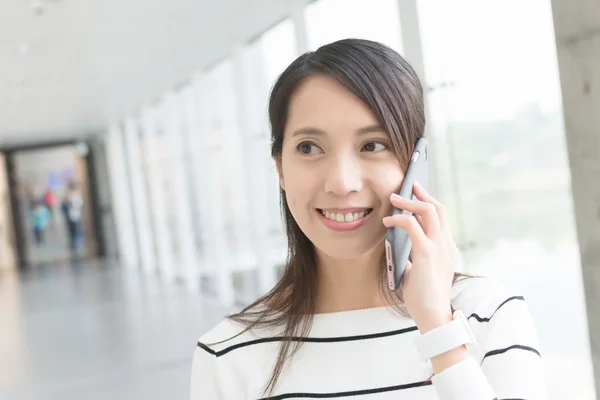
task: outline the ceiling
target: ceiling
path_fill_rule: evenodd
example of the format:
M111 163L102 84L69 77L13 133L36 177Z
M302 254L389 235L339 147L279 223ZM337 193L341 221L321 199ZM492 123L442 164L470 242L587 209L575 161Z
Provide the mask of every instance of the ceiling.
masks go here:
M223 57L237 44L258 35L288 15L294 0L13 0L3 0L0 15L0 145L43 140L68 138L102 132L109 125L138 110L142 106L160 97L165 91L178 85L197 71ZM35 2L45 5L42 13L36 13Z

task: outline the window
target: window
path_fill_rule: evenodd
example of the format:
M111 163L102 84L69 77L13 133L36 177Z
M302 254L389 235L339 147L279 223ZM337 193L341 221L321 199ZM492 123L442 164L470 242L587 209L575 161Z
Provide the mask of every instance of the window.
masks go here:
M422 24L431 116L432 135L440 157L436 171L440 173L440 194L454 215L455 236L463 248L467 272L497 277L521 289L527 298L538 329L547 369L548 385L554 399L595 399L583 291L571 199L568 162L565 146L559 82L550 4L548 0L523 1L513 0L461 0L450 2L439 0L420 0L419 5ZM570 315L568 331L556 321L556 315Z
M284 70L297 56L297 48L295 39L293 22L289 20L284 20L265 33L245 48L243 58L245 75L243 81L245 92L249 94L244 103L247 108L248 122L244 127L246 134L253 136L248 142L249 161L256 172L253 185L255 189L254 193L257 197L257 204L264 205L264 216L267 223L266 230L271 237L282 237L283 229L279 209L279 184L274 163L270 155L270 129L268 121L268 108L269 94L277 78Z
M207 75L207 94L213 98L205 115L209 120L209 129L206 133L206 144L204 150L216 184L209 186L210 190L220 190L216 197L220 200L223 223L224 234L232 252L236 257L239 253L248 223L248 210L242 183L245 178L243 173L244 169L239 156L238 100L235 85L234 67L232 59L227 59L215 66Z
M401 35L398 5L398 0L319 0L308 5L305 10L305 15L309 49L314 50L325 44L345 38L359 38L373 40L387 44L398 52L402 52Z
M285 20L263 34L259 40L260 44L261 52L264 62L265 75L269 88L273 85L276 79L293 60L298 56L297 51L297 46L294 31L294 23L290 20Z

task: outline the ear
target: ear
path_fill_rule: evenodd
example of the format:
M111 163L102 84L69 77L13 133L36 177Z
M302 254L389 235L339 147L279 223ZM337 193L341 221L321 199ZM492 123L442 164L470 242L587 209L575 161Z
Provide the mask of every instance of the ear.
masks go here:
M285 191L285 186L283 174L282 169L281 157L278 157L275 162L276 164L277 173L279 178L279 182L281 189Z

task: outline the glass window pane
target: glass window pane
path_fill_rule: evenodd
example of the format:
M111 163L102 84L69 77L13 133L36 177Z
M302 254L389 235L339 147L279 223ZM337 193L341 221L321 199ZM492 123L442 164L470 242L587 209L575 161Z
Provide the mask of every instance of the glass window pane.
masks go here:
M298 56L297 51L297 46L294 31L294 25L292 21L288 19L280 23L262 35L260 39L260 47L262 50L262 55L264 62L265 74L269 88L274 84L276 79L291 62Z
M265 33L255 41L244 48L243 56L244 70L244 84L247 95L244 102L247 112L246 123L243 130L253 138L247 144L248 160L253 163L252 168L255 172L253 176L253 185L257 190L253 191L257 198L257 203L265 206L264 213L266 229L272 237L280 237L282 233L282 225L279 210L279 185L274 163L270 155L270 127L268 121L268 103L270 91L276 80L283 71L297 56L297 49L294 31L294 23L290 20L285 20L280 23Z
M431 132L440 157L437 171L442 175L441 195L453 213L455 235L463 248L467 272L496 277L521 289L527 299L539 331L549 387L554 399L595 399L579 257L576 239L563 125L559 82L550 4L548 0L521 1L517 0L459 0L451 2L440 0L420 0L419 7L421 15L431 111ZM568 327L559 322L556 315L569 315Z
M210 118L210 131L206 134L207 141L211 144L207 155L210 160L211 169L214 168L215 175L219 177L220 186L224 213L227 218L226 227L230 228L233 223L235 208L232 202L233 196L230 190L232 186L230 179L234 178L230 160L231 156L229 151L232 135L229 125L235 122L236 115L231 115L235 104L235 98L233 84L233 67L230 59L216 66L208 75L209 93L214 96L211 109L206 113ZM232 229L226 229L229 233Z
M334 41L346 38L359 38L373 40L387 44L398 52L402 52L400 24L398 6L398 0L319 0L308 5L305 10L306 23L309 49L314 50L323 45Z

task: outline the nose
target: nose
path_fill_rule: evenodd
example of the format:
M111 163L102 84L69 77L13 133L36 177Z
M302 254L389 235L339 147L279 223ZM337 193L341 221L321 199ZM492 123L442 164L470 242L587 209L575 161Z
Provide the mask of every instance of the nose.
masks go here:
M357 192L363 189L363 174L360 162L350 155L346 154L341 154L333 159L332 157L332 161L328 166L327 171L325 171L325 192L339 196L344 196L352 192Z

